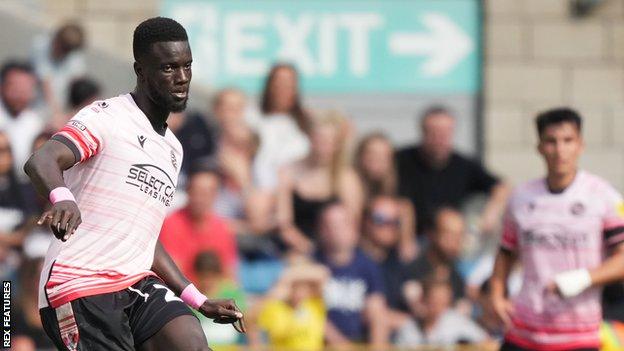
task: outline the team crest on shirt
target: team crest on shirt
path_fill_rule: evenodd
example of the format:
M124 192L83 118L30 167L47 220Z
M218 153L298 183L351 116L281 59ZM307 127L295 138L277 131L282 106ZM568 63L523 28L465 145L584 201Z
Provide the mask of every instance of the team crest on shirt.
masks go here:
M171 150L170 156L172 164L175 170L176 169L177 171L177 159L173 150Z
M570 207L570 211L572 215L576 216L580 216L585 213L585 206L584 204L580 202L576 202Z
M98 106L103 109L108 107L110 105L105 101L101 101L97 103Z

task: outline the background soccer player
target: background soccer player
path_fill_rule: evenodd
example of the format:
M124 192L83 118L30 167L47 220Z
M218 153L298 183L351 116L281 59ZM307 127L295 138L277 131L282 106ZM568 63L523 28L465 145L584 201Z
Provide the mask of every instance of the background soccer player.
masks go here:
M40 194L49 198L54 206L40 218L40 224L48 222L59 241L51 243L40 279L39 308L45 331L60 350L209 350L204 334L197 319L184 302L220 323L233 323L242 319L242 314L231 300L207 300L180 272L157 240L167 207L171 205L182 157L182 146L166 125L169 113L185 110L191 77L192 56L185 29L173 20L159 17L144 21L135 29L133 46L137 86L132 93L93 103L83 109L29 159L24 168Z
M578 169L578 160L584 147L581 131L581 118L575 111L568 109L554 109L540 114L536 120L539 137L538 149L547 166L547 177L531 181L517 188L508 204L500 250L497 257L491 282L491 299L496 312L508 328L502 350L597 350L600 346L598 329L601 319L600 286L624 278L624 204L621 196L605 180ZM524 268L522 289L512 304L505 298L505 284L511 267L518 256ZM604 259L605 247L611 255Z

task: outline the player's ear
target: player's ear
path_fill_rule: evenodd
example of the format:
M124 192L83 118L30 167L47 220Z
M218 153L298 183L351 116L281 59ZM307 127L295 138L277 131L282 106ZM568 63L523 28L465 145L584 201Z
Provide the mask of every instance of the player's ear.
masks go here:
M136 60L133 65L134 70L137 77L140 81L143 81L144 79L144 75L143 68L140 63L139 64Z

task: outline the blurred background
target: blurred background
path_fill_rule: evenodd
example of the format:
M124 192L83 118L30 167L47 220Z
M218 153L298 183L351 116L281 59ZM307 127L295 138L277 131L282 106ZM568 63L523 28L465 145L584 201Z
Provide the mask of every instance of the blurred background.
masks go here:
M39 272L51 235L32 221L47 206L27 183L21 167L31 152L91 102L128 92L134 88L132 32L143 19L159 15L175 18L186 28L194 57L190 107L170 117L169 126L183 143L185 155L173 209L163 225L161 241L186 274L210 297L233 297L246 311L249 333L243 338L232 329L201 319L210 344L217 350L230 347L320 351L326 346L380 349L389 345L416 349L425 345L471 345L478 350L495 348L503 332L484 299L499 235L502 210L513 186L545 173L535 149L537 140L533 119L540 110L569 105L583 115L586 149L581 165L624 191L624 117L624 0L334 0L140 0L0 0L0 8L0 130L0 275L15 282L14 350L51 350L40 324L36 306ZM613 313L605 316L605 345L618 349L623 317ZM622 290L605 297L605 305L624 303ZM517 288L517 277L510 282L510 292Z

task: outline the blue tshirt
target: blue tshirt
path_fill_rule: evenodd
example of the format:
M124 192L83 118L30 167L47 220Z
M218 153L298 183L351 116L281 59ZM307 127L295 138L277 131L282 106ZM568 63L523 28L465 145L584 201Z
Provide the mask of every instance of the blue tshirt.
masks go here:
M379 266L357 248L353 260L345 266L334 266L319 252L316 256L317 260L328 267L331 272L331 277L325 286L324 297L329 320L341 333L352 341L366 341L366 331L363 314L367 297L374 293L384 294L384 284Z

